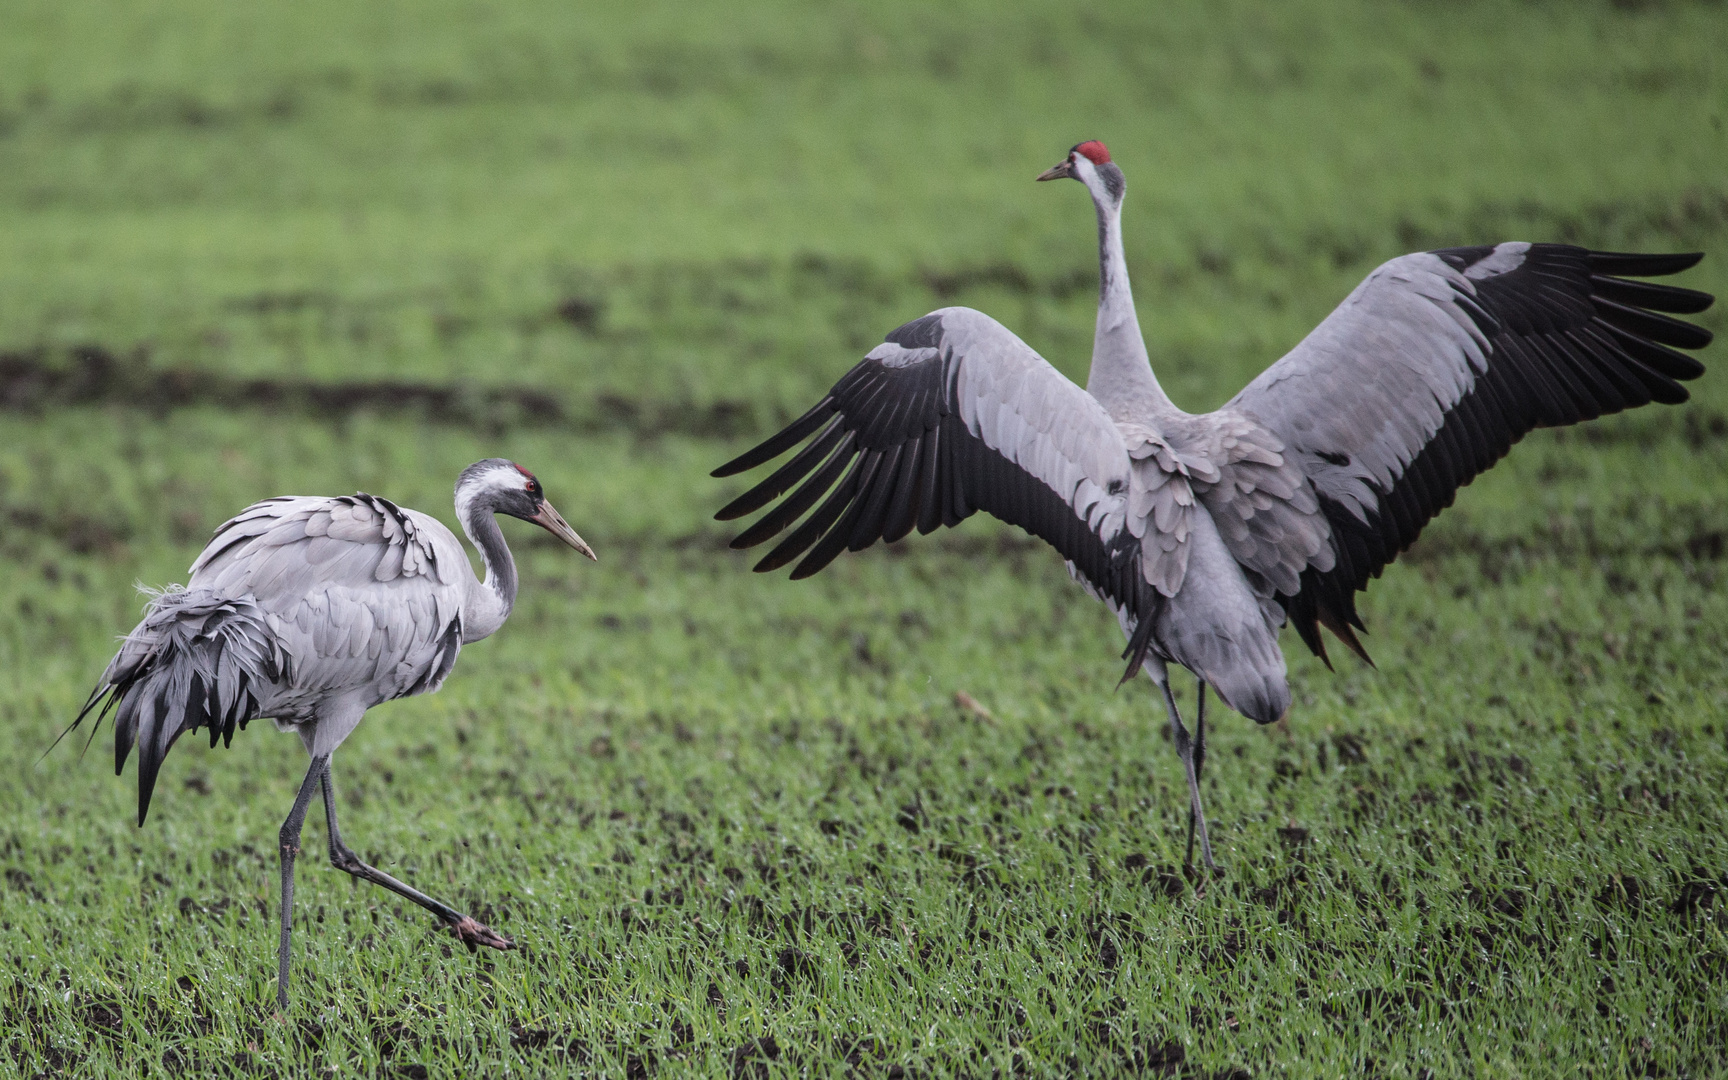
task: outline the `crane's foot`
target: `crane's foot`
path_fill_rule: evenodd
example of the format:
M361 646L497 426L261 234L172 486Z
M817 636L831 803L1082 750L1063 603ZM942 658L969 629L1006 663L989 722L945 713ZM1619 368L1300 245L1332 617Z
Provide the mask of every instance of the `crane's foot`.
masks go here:
M465 915L453 922L446 922L443 928L450 932L468 946L470 952L474 952L481 945L500 950L512 950L516 948L515 942L474 919Z
M1195 899L1201 899L1206 897L1213 882L1224 880L1227 875L1224 867L1215 863L1208 865L1198 865L1191 863L1185 863L1182 868L1182 875L1194 889Z

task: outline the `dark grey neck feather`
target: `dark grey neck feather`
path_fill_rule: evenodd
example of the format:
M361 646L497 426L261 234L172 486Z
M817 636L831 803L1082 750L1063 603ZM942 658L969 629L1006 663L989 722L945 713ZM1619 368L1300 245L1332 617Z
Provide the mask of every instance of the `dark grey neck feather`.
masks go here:
M467 518L464 522L466 532L480 552L487 571L485 583L501 600L506 614L512 609L518 588L518 577L513 558L496 519L494 509L482 497L470 504Z
M1123 284L1112 271L1111 259L1112 239L1110 225L1112 220L1119 217L1125 188L1125 181L1120 169L1111 162L1098 167L1097 174L1105 191L1093 193L1098 225L1100 273L1100 298L1101 304L1115 286ZM1114 239L1116 247L1120 245L1119 233Z
M1100 304L1104 303L1111 290L1112 278L1110 263L1109 211L1103 203L1096 204L1098 223L1098 242L1100 273L1099 279L1100 297Z

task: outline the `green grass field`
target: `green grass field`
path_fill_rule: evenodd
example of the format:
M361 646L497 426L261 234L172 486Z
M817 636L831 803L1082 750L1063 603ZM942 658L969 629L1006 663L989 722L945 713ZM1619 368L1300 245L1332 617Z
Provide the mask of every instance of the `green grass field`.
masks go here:
M1044 547L991 521L843 559L811 582L752 575L710 513L743 488L706 472L805 406L891 328L944 303L982 307L1083 379L1096 303L1092 211L1078 186L1030 183L1078 139L1104 138L1129 176L1128 252L1154 366L1180 405L1211 409L1303 335L1377 262L1410 249L1517 238L1711 254L1677 283L1728 294L1728 9L1717 3L1285 3L629 5L68 3L13 0L0 14L0 725L12 749L0 779L0 1070L26 1076L266 1075L953 1076L1728 1076L1728 352L1707 349L1692 403L1534 436L1463 494L1362 602L1378 670L1345 659L1331 675L1287 634L1296 709L1274 728L1218 714L1205 789L1225 877L1203 889L1181 872L1185 787L1146 685L1117 689L1119 631ZM142 607L132 585L179 582L212 527L269 494L371 491L451 520L450 486L463 464L497 454L524 462L602 557L594 566L525 528L507 528L523 566L522 601L505 629L466 652L442 693L378 708L335 758L348 840L369 859L517 937L519 952L469 957L417 910L328 868L315 814L299 879L294 1008L274 1010L275 838L305 764L298 742L260 722L223 751L186 738L168 759L147 827L133 825L134 776L112 777L109 735L42 757Z

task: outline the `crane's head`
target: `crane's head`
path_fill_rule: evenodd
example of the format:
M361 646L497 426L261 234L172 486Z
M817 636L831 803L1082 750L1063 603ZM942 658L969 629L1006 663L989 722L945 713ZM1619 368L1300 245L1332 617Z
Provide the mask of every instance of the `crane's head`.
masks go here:
M1075 144L1064 160L1035 178L1039 181L1069 178L1082 182L1099 202L1112 206L1120 202L1126 189L1122 172L1112 161L1106 145L1097 139Z
M546 499L541 484L531 472L508 459L494 458L478 462L464 469L457 481L455 492L456 507L465 524L470 514L478 512L501 513L535 523L582 554L597 561L595 553Z

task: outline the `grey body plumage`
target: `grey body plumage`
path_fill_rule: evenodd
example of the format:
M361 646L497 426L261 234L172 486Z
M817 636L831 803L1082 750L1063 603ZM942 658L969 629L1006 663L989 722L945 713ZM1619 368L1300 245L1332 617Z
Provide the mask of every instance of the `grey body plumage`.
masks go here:
M545 500L535 477L506 459L488 459L465 469L456 486L457 517L487 566L485 580L478 578L456 536L435 519L375 496L278 497L255 504L221 526L191 568L188 583L159 593L115 656L69 732L94 713L97 723L113 712L117 775L135 747L138 753L138 820L144 824L161 763L180 735L207 728L213 746L260 717L298 734L312 761L282 835L282 914L278 1000L286 1009L293 866L303 816L315 789L323 789L332 861L339 869L397 892L431 911L468 944L507 948L512 943L490 929L361 862L341 841L336 820L330 757L373 705L440 689L463 645L491 635L506 620L516 595L515 566L494 516L500 512L535 522L591 558L594 553Z
M1471 479L1534 427L1569 423L1648 403L1685 401L1679 381L1702 374L1702 365L1674 348L1701 348L1710 333L1666 314L1703 311L1712 297L1692 290L1625 280L1679 272L1701 255L1617 255L1561 245L1513 243L1406 255L1377 268L1319 327L1218 411L1190 415L1170 401L1153 372L1136 315L1121 238L1122 175L1101 143L1086 142L1038 179L1076 178L1093 196L1100 240L1100 298L1090 373L1083 391L990 317L963 307L935 311L889 334L809 412L777 435L714 472L725 477L764 464L809 438L804 450L716 515L729 521L787 496L733 542L736 548L761 543L809 515L755 567L764 572L800 558L793 577L808 577L844 551L957 523L980 508L1041 537L1061 552L1079 583L1115 611L1128 641L1126 678L1144 670L1159 687L1190 785L1190 847L1197 824L1205 863L1213 865L1197 783L1204 760L1205 688L1260 724L1283 718L1291 702L1278 632L1289 621L1312 650L1330 664L1319 628L1325 627L1366 660L1354 598ZM1182 721L1166 670L1174 662L1199 679L1197 733L1191 738Z

